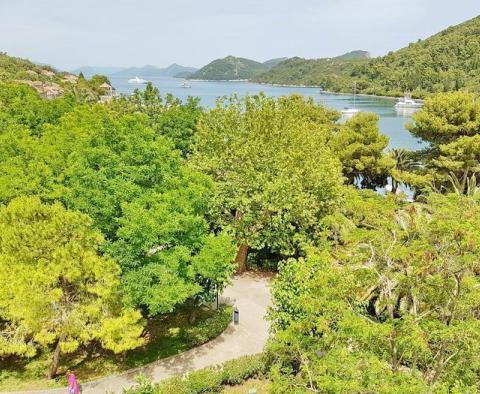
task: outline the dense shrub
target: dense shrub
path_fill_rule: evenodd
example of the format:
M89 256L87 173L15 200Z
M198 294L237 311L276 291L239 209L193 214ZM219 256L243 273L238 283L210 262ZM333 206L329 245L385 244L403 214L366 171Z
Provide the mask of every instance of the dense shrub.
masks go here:
M183 378L178 376L164 381L157 385L146 382L145 378L140 377L138 386L126 391L125 394L210 394L222 392L223 386L240 384L249 379L258 377L266 373L267 367L264 361L263 354L256 354L258 355L246 356L234 360L228 361L221 366L207 368L190 373Z
M206 319L197 325L184 330L179 335L184 337L185 342L189 343L190 347L201 345L218 336L226 329L232 318L233 310L232 306L220 305L221 313L215 314L213 318Z
M223 364L222 372L223 384L230 385L237 385L249 379L262 375L266 373L266 366L262 354L258 355L246 356L233 360L229 361Z

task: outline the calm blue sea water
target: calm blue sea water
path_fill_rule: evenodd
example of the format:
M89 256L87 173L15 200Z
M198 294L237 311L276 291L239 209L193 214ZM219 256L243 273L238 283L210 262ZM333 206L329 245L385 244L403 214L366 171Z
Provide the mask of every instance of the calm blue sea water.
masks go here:
M321 94L318 88L282 87L263 85L245 82L190 81L191 88L182 88L182 79L166 78L152 78L151 82L160 89L161 94L171 93L177 97L185 99L189 96L196 96L200 98L202 105L208 107L213 106L218 97L229 96L235 93L239 95L254 94L262 92L270 96L279 96L297 93L314 98L317 102L322 103L329 107L339 110L353 106L353 95ZM391 99L372 97L357 96L357 107L362 111L374 112L380 116L380 130L390 138L390 147L395 148L417 149L422 145L406 129L404 125L412 119L410 115L398 114L394 107L396 101ZM110 81L120 94L131 94L135 88L144 89L144 85L129 84L125 78L119 79L111 76Z

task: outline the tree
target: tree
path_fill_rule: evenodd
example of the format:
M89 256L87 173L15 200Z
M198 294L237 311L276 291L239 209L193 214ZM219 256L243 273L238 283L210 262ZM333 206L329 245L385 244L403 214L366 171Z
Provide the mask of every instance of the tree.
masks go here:
M123 309L119 292L120 278L120 269L114 261L100 254L99 249L103 241L102 235L92 229L90 217L76 212L68 211L59 204L45 205L36 197L21 197L0 208L0 318L1 323L0 356L12 354L32 356L39 350L52 352L52 362L49 374L50 379L56 375L61 353L69 353L93 341L98 341L106 348L118 353L134 348L142 344L141 333L143 329L140 313L132 309Z
M348 120L339 130L335 135L331 142L332 150L335 151L342 163L344 176L347 178L350 184L359 184L363 188L374 188L385 186L387 181L389 172L393 165L392 159L383 153L388 145L388 137L380 133L378 126L378 116L371 113L361 113Z
M391 149L388 153L390 157L394 162L394 166L391 170L392 186L392 193L396 195L398 188L399 184L403 183L407 185L407 186L411 186L408 181L412 176L412 173L419 168L420 164L419 162L415 160L414 155L409 151L405 149L399 148L401 149Z
M236 261L240 271L245 269L249 248L258 249L266 248L275 253L294 255L299 249L299 245L307 241L320 225L320 220L336 205L341 192L342 181L339 163L326 145L331 134L332 122L337 119L337 113L325 109L299 96L286 97L275 99L261 95L240 99L234 97L226 101L220 100L215 108L201 118L195 138L195 146L192 161L197 168L211 176L216 184L216 191L212 200L211 219L218 228L232 229L238 244Z
M185 103L169 94L162 98L158 89L152 83L148 83L143 91L136 89L132 95L126 98L110 101L109 107L121 113L141 113L147 115L150 127L159 134L168 137L173 143L176 149L181 150L183 157L191 153L192 145L198 119L203 110L199 105L200 101L199 98L189 97Z
M57 124L48 126L40 139L31 139L28 135L10 140L11 134L5 135L6 148L0 147L0 199L5 202L25 193L37 195L48 201L61 201L67 208L88 214L93 220L94 226L102 232L108 242L102 248L118 261L122 269L122 283L128 305L138 307L151 314L171 312L178 305L190 299L206 296L210 291L207 285L210 278L197 276L191 269L194 257L206 246L210 230L205 218L213 188L212 181L206 176L189 168L169 139L157 133L149 127L149 120L142 114L120 114L102 106L80 106L61 118ZM228 261L216 261L219 267L229 266L233 259L231 255ZM228 242L219 246L229 248Z
M234 249L232 239L225 234L209 235L209 230L204 215L207 209L208 183L204 185L191 183L184 180L183 184L160 193L145 196L123 206L123 215L119 220L120 227L108 250L121 264L124 271L124 288L128 305L146 308L150 315L172 312L176 306L190 300L195 300L197 304L204 300L209 302L213 290L212 285L221 290L229 283L235 267L233 263ZM182 182L180 177L176 182Z
M427 205L402 203L392 196L386 199L372 193L352 194L344 212L345 221L332 220L331 248L309 252L307 259L292 259L282 265L279 278L273 288L274 306L271 315L275 337L269 350L274 362L275 393L294 392L296 386L316 392L376 392L381 393L404 392L474 392L478 390L478 375L480 368L477 355L480 347L478 304L480 300L479 271L480 233L476 224L480 217L479 199L455 195L431 195Z
M33 135L41 135L44 125L49 124L56 123L61 116L72 109L73 104L70 100L61 98L50 100L45 100L32 88L26 85L0 82L0 107L2 110L0 116L0 126L4 129L6 122L27 126Z
M426 99L424 107L413 116L414 123L408 126L411 133L427 142L429 146L422 152L422 160L425 167L419 172L429 174L434 180L436 189L442 189L451 190L448 177L451 172L458 178L470 177L480 171L480 138L478 134L480 127L480 105L473 94L462 92L455 92L436 95Z

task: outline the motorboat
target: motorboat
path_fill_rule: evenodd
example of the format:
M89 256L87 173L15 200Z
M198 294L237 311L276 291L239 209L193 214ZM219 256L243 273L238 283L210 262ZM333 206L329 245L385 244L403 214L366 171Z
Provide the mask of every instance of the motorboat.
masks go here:
M147 81L137 76L134 78L132 78L128 80L128 83L133 84L145 84L149 81Z
M407 93L406 93L404 97L397 102L395 106L396 109L417 109L422 107L423 106L423 102L419 101L417 101L411 98L411 94Z
M191 86L188 82L187 80L184 80L181 85L182 88L191 88Z

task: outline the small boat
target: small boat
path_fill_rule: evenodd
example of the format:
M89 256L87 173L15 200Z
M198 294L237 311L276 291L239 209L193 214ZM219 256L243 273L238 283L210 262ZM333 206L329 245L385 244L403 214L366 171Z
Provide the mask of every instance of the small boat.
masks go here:
M191 86L188 82L187 80L184 80L181 85L182 88L191 88Z
M128 80L128 83L133 84L145 84L149 81L147 81L137 76L134 78L132 78Z
M357 108L356 107L356 82L354 85L353 93L354 91L353 102L353 107L351 108L346 108L340 112L347 117L351 117L355 115L361 111Z
M417 101L411 98L411 94L409 93L405 93L405 96L396 103L395 108L398 109L415 109L420 108L423 106L423 102Z
M356 108L346 108L340 112L344 115L352 116L360 112L360 110Z

